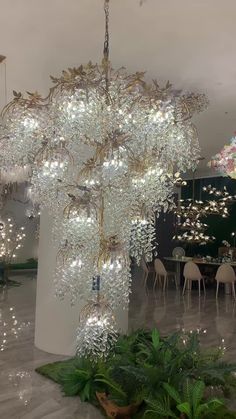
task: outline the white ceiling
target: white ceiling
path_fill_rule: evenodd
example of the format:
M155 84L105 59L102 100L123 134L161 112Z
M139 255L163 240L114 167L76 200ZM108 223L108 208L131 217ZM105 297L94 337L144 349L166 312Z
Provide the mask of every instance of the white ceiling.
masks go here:
M209 109L197 117L196 121L199 132L202 154L206 159L202 166L206 165L207 159L221 148L233 134L236 129L236 27L235 23L236 11L236 0L146 0L141 8L138 0L111 0L111 58L114 67L124 66L131 72L138 70L146 70L148 78L155 78L162 83L169 79L176 88L206 93L210 101ZM46 94L50 85L49 74L57 75L65 68L78 65L89 61L98 62L101 58L103 39L103 0L0 0L0 54L7 55L7 74L8 100L12 90L23 91L37 91ZM2 64L0 69L1 105L4 105L4 69Z

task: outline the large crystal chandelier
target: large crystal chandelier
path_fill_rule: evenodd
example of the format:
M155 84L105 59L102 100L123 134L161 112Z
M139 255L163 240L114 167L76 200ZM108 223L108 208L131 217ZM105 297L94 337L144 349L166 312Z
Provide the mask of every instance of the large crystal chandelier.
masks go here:
M1 145L1 165L7 170L12 167L25 166L31 168L31 195L34 200L53 214L54 222L53 232L55 241L59 246L55 276L56 293L62 298L68 293L73 304L79 299L93 298L92 281L97 277L101 278L99 290L104 307L127 307L130 290L130 254L138 263L143 256L148 260L152 259L156 214L173 206L173 189L180 172L195 168L199 155L198 135L191 119L194 113L202 111L208 105L204 95L190 93L184 94L173 90L169 82L162 88L155 82L147 84L142 71L129 75L124 69L114 70L109 62L109 0L105 0L105 36L103 61L100 65L90 63L63 71L61 78L52 77L53 86L45 100L38 93L30 94L25 98L19 93L14 92L14 99L3 110ZM86 320L82 324L84 336L91 336L91 327L98 332L96 321L91 322L88 335L84 329Z

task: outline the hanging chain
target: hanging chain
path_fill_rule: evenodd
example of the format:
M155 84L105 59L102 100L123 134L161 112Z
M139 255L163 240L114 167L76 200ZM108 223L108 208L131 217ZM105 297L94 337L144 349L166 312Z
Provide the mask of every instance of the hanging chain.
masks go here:
M109 0L105 0L104 3L105 21L105 33L104 48L103 52L104 56L104 60L107 61L109 60Z
M192 172L193 177L192 180L192 200L194 203L195 199L195 181L196 167Z
M103 59L103 63L105 71L105 75L106 93L106 102L108 106L110 101L109 98L109 0L105 0L104 2L105 22L105 38L104 42Z

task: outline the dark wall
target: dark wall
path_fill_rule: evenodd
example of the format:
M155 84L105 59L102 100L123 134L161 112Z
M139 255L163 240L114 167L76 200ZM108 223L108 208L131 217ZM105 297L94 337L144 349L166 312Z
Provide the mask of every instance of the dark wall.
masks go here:
M158 245L157 249L158 257L162 258L166 256L170 256L172 255L172 251L176 245L176 244L172 239L175 234L175 216L173 212L169 212L167 213L161 213L158 218L156 224L156 238ZM176 205L178 201L178 196L179 195L175 194L174 198Z
M163 258L163 257L172 255L172 251L174 247L176 247L175 243L173 242L172 238L174 235L175 228L175 224L174 220L175 218L173 212L170 212L165 214L161 213L157 220L156 227L156 234L158 246L157 249L158 257Z

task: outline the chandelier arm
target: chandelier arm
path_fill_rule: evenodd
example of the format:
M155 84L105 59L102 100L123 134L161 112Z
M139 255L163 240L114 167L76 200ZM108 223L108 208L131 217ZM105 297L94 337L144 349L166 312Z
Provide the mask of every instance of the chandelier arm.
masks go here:
M195 198L195 175L196 169L194 169L193 172L192 187L192 202L194 202Z

